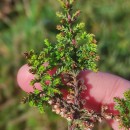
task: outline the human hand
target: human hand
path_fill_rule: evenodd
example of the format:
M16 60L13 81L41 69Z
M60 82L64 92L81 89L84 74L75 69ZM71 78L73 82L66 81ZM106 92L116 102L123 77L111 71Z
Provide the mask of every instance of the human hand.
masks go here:
M123 97L123 93L129 89L130 89L130 82L122 78L108 73L98 72L97 73L90 71L86 70L81 72L80 73L78 77L78 78L83 79L87 88L82 95L82 98L86 100L86 104L85 107L88 108L92 109L97 112L101 112L100 111L102 105L106 105L109 107L108 112L115 114L113 115L118 114L118 111L114 110L114 104L115 106L113 99L114 97L118 97L122 98ZM17 80L20 87L26 92L33 92L33 88L29 85L31 80L34 78L34 74L33 76L30 72L29 74L29 67L26 65L24 65L19 71L17 76ZM117 121L112 120L107 120L114 130L119 130ZM35 87L40 90L41 88L40 84L38 83L34 85L36 86ZM54 71L52 71L48 73L54 73Z

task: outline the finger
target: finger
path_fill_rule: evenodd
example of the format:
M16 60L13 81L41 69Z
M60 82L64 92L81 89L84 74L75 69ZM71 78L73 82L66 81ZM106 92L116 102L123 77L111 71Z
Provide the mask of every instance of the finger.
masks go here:
M22 66L19 70L17 76L17 80L18 84L22 90L28 93L33 92L34 91L34 87L39 90L42 90L40 83L35 83L34 86L31 86L30 84L31 80L35 79L34 78L34 75L29 72L30 67L26 64ZM47 73L51 76L56 73L57 68L55 66L52 70L48 70ZM44 82L47 84L48 84L51 82L48 80Z
M108 73L98 72L96 73L91 71L85 70L87 71L83 71L80 73L78 78L84 80L84 84L87 86L87 90L82 94L82 97L88 101L90 107L95 109L95 110L99 110L102 104L106 104L110 105L111 108L113 103L113 97L118 97L122 98L123 97L123 93L130 88L130 82L122 78ZM95 107L96 104L96 108Z
M107 105L109 109L108 108L108 112L112 112L115 116L119 112L114 109L115 104L113 100L114 97L118 97L122 98L123 97L123 93L127 90L130 89L130 82L122 78L108 73L104 73L100 72L96 73L86 70L87 71L83 71L79 74L79 78L83 80L84 80L85 85L87 86L87 90L82 94L82 98L86 100L86 102L85 107L91 109L96 110L94 111L100 112L101 110L101 106L103 105ZM118 126L117 122L110 120L109 123L115 130L118 130Z
M23 65L25 66L22 66L18 72L17 76L17 80L18 84L22 90L28 93L35 91L34 90L34 88L30 85L30 81L34 79L34 75L29 72L29 68L30 69L28 65ZM36 83L35 86L36 89L41 90L41 87L39 83Z

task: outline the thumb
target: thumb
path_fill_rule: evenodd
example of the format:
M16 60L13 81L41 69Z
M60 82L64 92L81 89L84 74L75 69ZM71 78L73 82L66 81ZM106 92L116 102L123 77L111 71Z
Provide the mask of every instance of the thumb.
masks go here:
M115 104L113 100L114 97L118 97L122 98L123 97L123 93L129 89L130 89L130 82L122 78L108 73L98 72L96 73L91 71L85 70L87 71L83 71L79 74L79 78L83 80L85 85L87 86L87 91L86 89L82 95L82 98L86 100L86 102L85 107L91 109L92 109L97 112L100 112L102 104L103 105L107 105L108 107L108 112L110 112L114 114L114 115L119 113L114 108L114 106ZM112 127L115 130L119 130L118 126L120 125L115 121L111 120L108 121L108 122Z

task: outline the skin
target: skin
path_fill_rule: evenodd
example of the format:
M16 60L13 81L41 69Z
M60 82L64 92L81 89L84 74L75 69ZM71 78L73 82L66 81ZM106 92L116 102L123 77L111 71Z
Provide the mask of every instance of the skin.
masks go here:
M78 78L83 80L85 85L87 86L87 90L84 91L84 93L82 93L82 98L86 100L87 103L85 105L86 108L88 108L92 109L97 112L100 112L101 105L108 105L109 108L108 111L114 114L118 114L118 111L114 110L114 106L115 104L113 100L114 97L118 97L122 98L123 97L123 93L129 89L130 89L130 81L128 81L118 76L107 73L102 72L98 72L96 73L91 71L85 70L86 71L81 71L79 75L78 74ZM29 67L26 65L25 65L20 68L20 69L17 76L17 80L19 85L25 92L30 93L28 92L33 92L33 88L29 85L30 82L34 77L35 76L30 73L29 72ZM107 121L111 126L114 130L119 130L118 126L119 126L117 122L113 120L107 120ZM41 88L40 84L36 84L35 87L40 90L41 90ZM55 71L48 72L52 75Z

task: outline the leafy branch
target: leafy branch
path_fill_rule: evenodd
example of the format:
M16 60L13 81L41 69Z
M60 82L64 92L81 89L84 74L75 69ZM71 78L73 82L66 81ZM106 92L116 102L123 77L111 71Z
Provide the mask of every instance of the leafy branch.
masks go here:
M52 110L63 117L67 119L68 123L68 130L91 130L94 126L94 122L100 122L104 119L117 119L120 117L122 124L120 124L126 128L129 128L130 120L130 112L128 107L127 107L130 102L129 97L130 93L125 92L126 100L117 98L114 99L118 104L116 108L121 112L122 115L114 116L110 113L105 112L109 108L106 106L102 106L102 110L101 113L97 113L92 110L87 110L84 106L85 103L82 101L81 94L87 87L82 81L77 78L78 74L81 70L88 69L96 72L98 70L96 63L100 58L97 54L97 46L96 41L93 34L89 34L84 30L85 24L81 22L82 23L77 23L77 20L80 14L80 10L73 10L73 5L76 0L58 0L60 3L64 11L62 12L57 12L56 14L60 19L60 24L56 27L59 32L56 37L57 41L54 45L47 39L44 40L44 44L45 48L38 54L33 50L25 54L26 59L27 57L27 62L30 67L30 71L35 77L31 82L35 92L29 93L28 97L24 99L24 102L28 102L32 106L37 106L41 112L44 112L43 104L47 104L52 106ZM36 83L40 83L41 87L41 90L37 90L35 86ZM66 95L61 91L66 91L67 93Z

